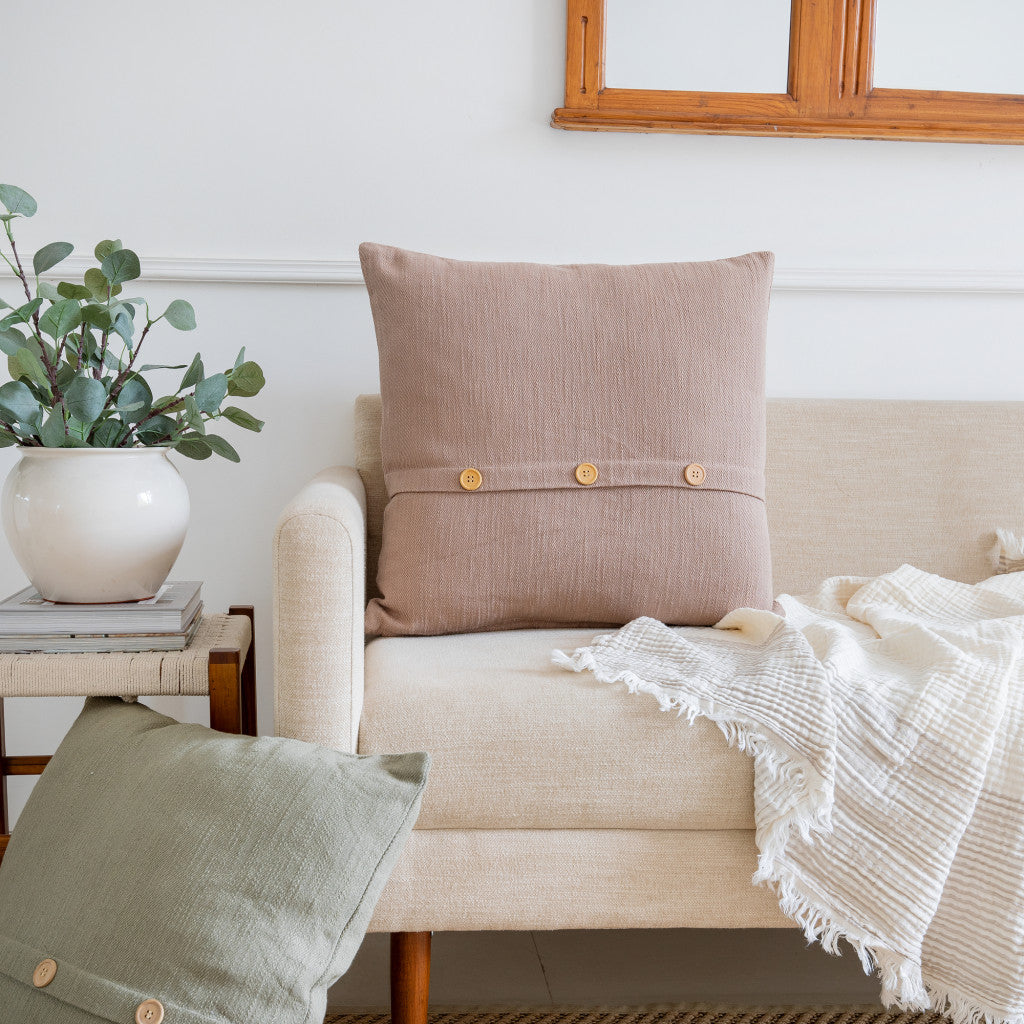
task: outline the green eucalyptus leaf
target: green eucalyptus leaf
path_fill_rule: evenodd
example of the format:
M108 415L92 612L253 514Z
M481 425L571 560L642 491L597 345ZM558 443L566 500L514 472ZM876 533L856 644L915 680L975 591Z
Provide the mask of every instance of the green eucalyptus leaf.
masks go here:
M189 331L196 328L195 312L191 304L184 300L176 299L170 303L163 315L169 325L180 331Z
M228 393L228 379L224 373L218 373L198 383L195 389L195 400L200 412L215 413Z
M175 448L179 453L188 458L198 460L204 460L212 456L213 450L205 437L193 434L187 434L177 441Z
M23 439L38 438L39 428L41 425L41 420L39 426L32 424L17 425L14 429L18 437Z
M132 346L132 340L134 332L134 323L132 319L126 312L122 311L116 315L112 325L112 330L115 332L123 339L130 350Z
M67 362L62 362L57 371L56 378L58 387L64 392L66 392L71 383L78 378L78 374L74 366Z
M79 353L81 342L81 334L75 333L65 338L66 346L62 355L63 365L57 367L58 379L62 370L62 366L70 369L72 374L77 373L80 362Z
M4 320L0 321L0 328L5 328L20 323L29 323L33 314L42 306L44 300L38 297L13 310Z
M61 299L49 307L40 317L39 326L40 330L57 340L63 337L82 324L82 309L77 301L70 299Z
M233 370L238 370L245 360L245 353L246 349L244 345L240 350L233 365Z
M8 362L9 373L13 380L25 378L48 389L49 381L44 367L37 352L39 350L28 345L19 350L15 355L9 357Z
M265 378L262 370L257 363L250 361L245 361L236 369L230 371L228 382L228 394L233 396L252 397L259 393L265 384Z
M24 190L16 186L8 184L0 184L0 203L13 215L31 218L37 211L37 204L33 197Z
M125 429L123 424L117 420L109 419L101 422L91 431L90 440L92 447L111 448L116 447Z
M59 282L57 286L57 292L61 297L81 301L89 301L92 297L92 292L84 286L68 282Z
M24 438L29 438L38 437L42 426L44 411L43 405L38 405L33 412L31 416L15 425L14 429L18 436Z
M13 328L0 330L0 351L9 356L13 355L21 348L25 346L27 340L20 332Z
M43 247L36 252L33 258L33 268L37 277L66 259L73 251L74 247L71 243L63 242L53 242Z
M100 242L95 246L94 253L96 259L101 262L105 259L112 253L123 248L121 240L117 239L115 240L104 240Z
M93 425L90 423L86 423L78 419L69 412L67 416L67 423L69 436L76 436L81 437L87 435L89 428Z
M152 391L144 380L136 375L126 380L117 397L116 407L123 421L127 423L139 422L147 416L152 406Z
M220 436L213 434L207 434L205 438L214 453L223 457L232 462L240 462L240 456L230 443Z
M61 297L57 286L49 282L39 282L37 289L37 295L51 302L61 301Z
M40 439L47 448L58 448L63 447L67 437L63 409L58 405L51 412L43 423L39 432Z
M204 420L194 397L190 396L186 396L184 400L184 409L183 413L184 419L188 426L198 434L205 435L206 431Z
M246 411L234 406L229 406L221 410L221 416L227 419L231 422L245 429L257 432L261 431L264 425L264 421L258 419Z
M142 274L138 257L131 249L118 249L111 252L102 259L100 269L112 286L136 279Z
M105 307L97 304L90 304L82 308L83 319L89 325L96 328L101 331L109 331L112 326L112 320L110 315Z
M165 396L154 402L154 407L168 413L179 411L185 408L185 399L174 396Z
M139 430L137 435L143 444L150 445L157 443L163 438L173 435L177 429L177 424L175 420L167 416L158 415L146 421L144 428Z
M105 366L117 374L121 373L125 369L125 365L122 359L110 349L108 348L104 354L101 362L101 366Z
M5 430L0 429L0 448L5 448L17 444L17 436Z
M0 386L0 410L3 414L2 418L10 422L26 423L31 421L40 407L40 403L23 381L10 381Z
M94 267L86 270L84 276L84 284L91 294L97 301L106 302L108 298L108 290L110 285L104 274L100 269Z
M181 391L186 390L194 386L204 378L205 372L202 360L198 352L189 366L178 390Z
M91 423L98 419L102 412L107 400L107 390L100 381L90 377L78 376L70 385L65 394L65 399L68 410L72 416L83 423Z
M93 447L80 437L70 433L65 439L64 446L68 448L88 448ZM69 429L71 429L70 424L69 425Z
M116 320L117 316L126 315L133 322L136 314L136 308L130 301L121 299L117 302L110 305L109 310L111 317Z
M0 297L0 309L8 308L12 308L9 303L8 303Z
M185 368L187 364L177 364L173 365L159 364L144 364L139 368L139 372L145 372L150 370L167 369L176 370Z

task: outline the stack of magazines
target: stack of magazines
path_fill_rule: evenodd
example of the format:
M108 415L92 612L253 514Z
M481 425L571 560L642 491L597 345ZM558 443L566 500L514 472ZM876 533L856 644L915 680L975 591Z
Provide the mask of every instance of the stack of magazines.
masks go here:
M182 650L190 643L198 629L202 616L201 583L192 581L167 582L153 598L136 602L80 605L55 603L43 599L34 588L28 587L0 602L0 653L81 653L171 651Z

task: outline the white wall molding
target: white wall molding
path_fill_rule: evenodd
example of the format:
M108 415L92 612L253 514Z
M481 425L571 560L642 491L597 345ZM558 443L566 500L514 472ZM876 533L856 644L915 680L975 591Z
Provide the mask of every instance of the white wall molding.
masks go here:
M256 259L184 257L175 258L142 256L143 281L248 284L363 284L359 260ZM72 256L44 275L46 279L80 279L88 267L97 265L95 260L85 256ZM30 260L23 257L23 263L28 267Z
M776 267L774 288L778 291L815 292L984 293L1024 294L1024 270L945 268L860 268L854 267L806 268ZM185 257L173 258L148 257L143 259L143 281L233 284L350 285L363 285L359 261L355 259L324 260L320 259L249 259ZM71 257L45 276L49 278L64 277L80 278L86 268L96 262L85 257Z
M792 291L918 292L974 293L1024 293L1024 271L994 270L951 268L796 268L776 267L774 289Z

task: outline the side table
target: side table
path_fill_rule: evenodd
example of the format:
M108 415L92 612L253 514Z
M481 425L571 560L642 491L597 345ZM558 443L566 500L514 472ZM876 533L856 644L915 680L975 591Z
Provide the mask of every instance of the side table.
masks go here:
M48 755L7 756L5 747L3 701L6 697L73 696L209 696L211 728L234 734L257 735L253 606L231 606L228 613L205 615L191 644L182 651L129 653L125 652L77 654L0 654L0 861L9 841L7 777L41 774L50 759Z

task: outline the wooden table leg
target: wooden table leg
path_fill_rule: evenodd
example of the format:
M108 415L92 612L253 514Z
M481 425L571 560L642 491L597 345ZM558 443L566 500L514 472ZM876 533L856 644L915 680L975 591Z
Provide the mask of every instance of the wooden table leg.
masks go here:
M5 742L3 698L0 698L0 862L2 860L10 838L9 832L10 824L7 788L7 778L11 776L40 775L50 760L50 755L37 755L7 756Z
M4 704L3 698L0 698L0 833L5 834L9 833L9 817L8 794L6 765L5 760L6 756L5 735Z
M242 691L240 653L237 649L214 648L210 651L208 672L210 708L210 727L216 730L236 734L243 734Z
M252 605L237 605L229 607L229 615L245 615L250 621L252 637L247 655L242 668L241 682L242 686L242 705L243 733L252 736L258 736L256 700L256 665L254 609Z
M391 932L390 956L391 1024L427 1024L428 1016L431 943L431 932Z
M3 698L0 698L0 860L2 860L9 838L9 815L6 761L4 712Z

